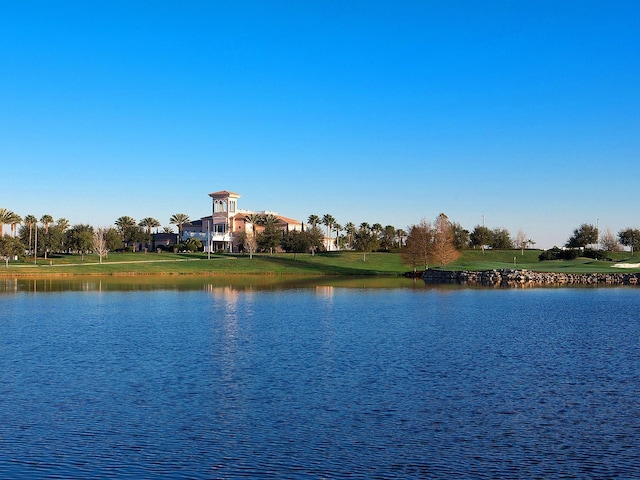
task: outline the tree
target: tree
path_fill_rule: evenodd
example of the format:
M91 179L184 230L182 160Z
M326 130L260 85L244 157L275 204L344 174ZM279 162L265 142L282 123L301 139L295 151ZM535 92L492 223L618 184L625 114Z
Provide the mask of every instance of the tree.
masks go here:
M256 238L256 226L260 224L262 220L262 215L259 214L254 212L250 214L245 217L245 222L251 224L252 228L252 234L254 241Z
M151 229L161 226L160 222L156 219L152 217L146 217L137 224L141 227L146 228L146 238L147 248L148 250L151 239Z
M22 217L16 213L12 212L11 216L9 221L11 229L11 234L14 238L16 235L16 231L17 225L19 225L22 221Z
M72 250L80 253L83 260L85 254L95 250L95 232L93 226L86 224L79 224L73 226L68 232L69 245Z
M470 236L470 242L471 246L476 247L480 247L484 255L485 248L493 243L493 233L490 229L484 226L477 225L471 233Z
M0 235L0 255L5 261L5 265L8 269L8 264L11 257L22 255L25 253L25 248L21 241L18 238L7 235Z
M203 247L202 241L196 238L188 238L182 245L183 250L190 252L202 251Z
M372 251L376 249L378 245L378 240L375 234L368 223L363 222L355 234L354 243L354 248L359 251L363 252L363 261L367 262L366 261L366 253Z
M136 221L133 217L127 216L120 216L115 222L115 224L121 234L122 240L126 247L131 242L135 252L135 241L138 234L134 231L137 229L137 225Z
M581 225L573 231L573 235L569 238L565 245L566 247L571 248L583 248L591 244L598 244L598 230L596 226L586 223Z
M94 231L93 242L93 250L99 257L99 263L102 263L103 259L108 253L109 251L107 239L107 228L103 227L99 227Z
M530 242L525 232L521 229L519 229L514 240L514 243L515 247L521 249L521 255L524 256L524 251L528 246Z
M426 271L428 268L429 260L432 251L433 229L431 225L424 217L419 224L411 226L408 233L404 249L401 252L401 258L404 263L411 266L415 272L418 265L423 265Z
M492 233L492 238L491 247L495 249L512 249L513 245L510 233L507 229L503 228L495 228Z
M264 225L264 230L257 237L257 242L260 249L264 251L268 251L273 254L274 249L278 247L283 233L277 228L278 221L279 223L278 217L272 214L265 214L260 222Z
M106 246L108 251L115 251L122 248L123 244L122 238L119 231L116 228L108 227L105 232Z
M32 251L32 244L33 232L38 222L37 218L33 215L26 215L24 219L25 231L25 235L21 235L21 240L27 245L30 252ZM28 242L25 242L26 238L26 228L28 228Z
M621 244L630 248L632 256L634 251L640 248L640 229L638 229L629 227L625 229L618 232L618 238Z
M396 240L396 231L395 227L391 225L386 225L381 233L380 242L380 248L386 251L389 251L394 248Z
M183 225L189 223L190 221L190 217L186 214L181 213L177 213L177 214L172 215L170 219L170 223L178 226L179 234L179 238L181 242L182 239L182 231Z
M48 214L44 214L40 219L40 223L44 225L45 230L45 234L49 234L49 225L54 222L54 218L50 215Z
M325 214L322 218L322 224L326 226L327 230L327 250L330 250L330 245L332 234L331 236L333 225L336 221L333 216L329 214Z
M469 245L470 237L470 232L462 227L459 223L455 222L451 224L451 226L454 238L454 247L458 250L466 249Z
M242 242L244 251L248 252L251 260L254 253L256 253L258 247L257 240L254 233L252 236L246 235L246 232L242 232L244 233L244 237Z
M3 233L5 223L6 224L10 224L12 218L14 214L12 211L4 208L0 208L0 236L4 235L4 231Z
M433 258L435 262L444 265L456 259L459 255L459 254L454 245L454 234L448 217L442 212L436 219L433 225L433 233L432 238L433 245L431 249Z
M347 222L349 223L345 224L344 229L347 235L347 244L349 248L353 248L353 244L356 231L356 228L353 222Z
M70 224L69 220L65 218L59 218L56 223L57 226L61 231L63 234L69 228Z
M296 254L301 253L308 252L311 246L311 242L308 236L305 232L295 231L290 231L284 235L281 241L281 248L287 252L293 252L294 256L294 261L296 258Z
M311 225L307 227L307 234L310 244L310 248L312 256L318 251L324 251L323 233L320 227L316 225Z
M344 245L344 237L340 237L340 233L343 229L342 225L336 222L333 226L336 235L335 238L335 245L338 250L339 250L343 249Z
M319 222L320 224L320 217L317 215L313 215L313 214L308 217L308 222L312 227L316 227Z
M398 241L398 245L401 250L403 246L405 241L405 237L408 235L404 229L397 229L396 232L396 237Z
M620 244L617 239L615 235L608 226L605 232L601 235L600 242L601 248L605 251L609 252L618 251L621 249Z

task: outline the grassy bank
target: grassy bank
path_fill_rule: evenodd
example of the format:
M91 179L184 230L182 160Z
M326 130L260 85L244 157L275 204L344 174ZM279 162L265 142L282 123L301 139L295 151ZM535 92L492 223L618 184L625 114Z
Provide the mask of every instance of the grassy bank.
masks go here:
M297 254L255 255L250 259L248 255L212 255L210 260L206 254L140 253L112 253L100 264L97 256L91 255L80 256L72 255L55 256L46 260L39 258L35 265L33 260L21 262L10 262L8 269L0 263L0 277L31 276L94 275L309 275L398 275L411 270L407 265L403 265L399 253L368 253L365 260L360 252L332 252L312 256L308 254ZM538 271L576 273L620 272L639 272L640 268L630 269L613 268L613 261L598 261L586 258L580 258L569 261L538 262L539 250L520 251L516 250L494 251L466 250L455 262L441 267L429 267L447 270L484 270L517 268ZM626 252L611 254L612 259L617 262L640 263L640 255L631 256Z

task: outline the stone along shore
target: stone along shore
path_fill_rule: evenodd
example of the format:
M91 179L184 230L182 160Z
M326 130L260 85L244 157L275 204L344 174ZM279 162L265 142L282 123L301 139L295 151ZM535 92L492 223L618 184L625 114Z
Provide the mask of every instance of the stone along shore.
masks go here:
M640 285L640 273L597 273L583 274L536 272L524 270L459 271L444 271L427 269L421 276L426 283L454 283L464 285L475 285L499 287L517 287L585 285L589 286L602 285Z

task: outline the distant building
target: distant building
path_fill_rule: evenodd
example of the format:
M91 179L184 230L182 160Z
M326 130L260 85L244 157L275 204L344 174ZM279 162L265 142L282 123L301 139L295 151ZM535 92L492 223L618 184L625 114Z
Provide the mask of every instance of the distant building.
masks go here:
M219 251L238 252L238 235L244 231L248 234L259 233L265 228L261 225L254 225L247 221L247 217L253 214L264 215L273 214L277 219L276 226L284 232L303 230L303 225L301 221L286 217L270 211L260 211L242 210L238 208L238 199L242 195L224 190L208 194L212 199L212 214L184 225L182 229L182 241L191 238L197 238L203 243L205 252L214 252Z

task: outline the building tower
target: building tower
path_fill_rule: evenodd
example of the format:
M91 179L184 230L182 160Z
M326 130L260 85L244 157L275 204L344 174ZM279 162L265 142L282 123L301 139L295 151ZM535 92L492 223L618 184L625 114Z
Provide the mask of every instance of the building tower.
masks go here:
M234 217L238 211L237 206L237 200L242 195L224 190L208 194L212 199L212 205L211 246L212 250L221 249L228 251L232 251L232 235L235 229L234 222Z

